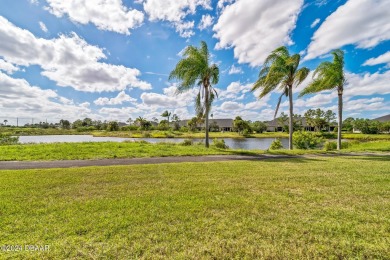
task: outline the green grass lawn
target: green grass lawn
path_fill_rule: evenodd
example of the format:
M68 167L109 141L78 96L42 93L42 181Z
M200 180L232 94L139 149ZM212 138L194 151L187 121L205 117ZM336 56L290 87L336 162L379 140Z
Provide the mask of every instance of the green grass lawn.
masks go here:
M390 259L390 161L388 156L356 157L331 157L279 160L145 165L36 170L0 171L0 245L50 245L50 250L46 252L0 252L0 259L132 259L136 258L153 259L171 258L188 259L319 259Z
M212 145L209 149L205 148L203 144L195 144L188 146L183 146L179 144L169 143L160 143L152 144L144 142L124 142L120 143L112 142L87 142L83 143L60 143L38 144L24 144L0 146L0 161L32 161L53 160L96 159L152 157L181 156L221 155L246 155L271 154L298 155L310 154L339 153L336 151L327 152L321 149L313 150L251 150L247 150L219 149ZM390 141L374 141L364 143L354 142L346 149L341 151L342 153L355 152L390 152Z

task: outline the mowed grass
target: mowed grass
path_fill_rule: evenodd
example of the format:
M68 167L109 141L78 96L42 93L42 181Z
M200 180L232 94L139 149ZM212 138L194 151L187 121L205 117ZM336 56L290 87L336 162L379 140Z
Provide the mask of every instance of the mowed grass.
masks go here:
M224 149L219 149L212 145L209 149L205 148L203 144L195 144L188 146L172 143L158 143L154 144L143 142L124 142L120 143L112 142L101 142L97 143L91 142L86 142L82 143L59 143L37 144L24 144L0 146L0 161L21 161L64 160L106 159L119 158L161 157L172 156L191 156L214 155L248 155L271 154L296 155L313 154L334 154L339 152L335 151L327 152L321 149L311 150L301 150L297 149L291 150L246 150ZM348 148L341 150L341 153L356 152L390 152L390 141L382 140L384 141L375 141L362 143L354 141Z
M58 160L91 159L116 158L153 157L201 155L230 154L230 152L213 147L209 149L205 148L204 145L198 145L184 146L171 143L163 143L153 144L141 142L124 142L120 143L112 142L100 142L98 143L88 142L82 143L62 143L40 144L28 144L0 146L0 161L19 160Z
M351 259L390 259L390 156L362 157L338 157L331 157L254 161L144 165L63 169L0 171L0 245L51 245L48 252L0 252L1 259L178 259Z

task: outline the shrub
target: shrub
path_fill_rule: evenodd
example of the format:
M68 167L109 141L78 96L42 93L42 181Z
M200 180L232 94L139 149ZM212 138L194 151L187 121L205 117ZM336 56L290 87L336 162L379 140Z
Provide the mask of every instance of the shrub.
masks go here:
M243 136L245 137L249 137L251 132L247 129L244 129L242 133Z
M150 132L143 132L142 135L143 138L150 138L151 136Z
M271 150L278 150L283 148L282 141L281 143L280 139L275 139L271 144L269 148Z
M293 140L293 144L296 148L301 149L313 149L317 147L323 141L322 137L317 134L309 132L303 131L296 131L298 132L294 132L293 136L294 136Z
M182 126L179 130L179 131L184 132L188 132L189 130L190 129L186 126Z
M17 144L19 141L19 137L14 137L9 135L1 134L0 132L0 145L10 145Z
M169 133L165 133L165 137L168 138L174 138L175 137L174 134L167 132Z
M220 140L215 138L213 141L213 145L217 148L222 149L227 149L230 147L228 147L223 139Z
M193 140L191 139L184 139L186 140L182 140L184 141L180 143L180 145L185 146L189 146L193 145Z
M93 126L88 126L90 127L84 126L79 126L81 127L77 127L76 131L79 132L88 132L96 130L97 129Z
M329 151L336 150L337 148L337 142L335 141L328 141L326 142L325 142L324 146L324 150ZM341 145L341 149L347 149L350 145L350 143L348 142L342 142Z

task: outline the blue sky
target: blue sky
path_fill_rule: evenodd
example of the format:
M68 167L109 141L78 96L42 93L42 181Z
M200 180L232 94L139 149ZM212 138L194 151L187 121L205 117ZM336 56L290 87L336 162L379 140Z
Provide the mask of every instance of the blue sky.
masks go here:
M347 84L345 88L344 116L375 118L390 113L390 0L315 0L311 1L295 0L286 1L264 0L140 0L136 1L120 0L17 0L12 1L0 1L0 121L6 119L12 124L19 118L20 124L33 120L56 122L62 119L74 120L78 118L90 117L94 119L126 121L130 117L134 119L139 116L162 119L160 115L165 109L177 114L182 120L194 116L193 100L198 90L175 96L175 82L168 82L168 75L180 58L181 51L188 45L199 45L200 41L206 41L212 54L212 61L220 66L220 81L216 86L220 96L213 106L213 118L232 118L238 115L251 120L271 120L279 93L273 93L258 101L256 94L249 91L258 74L265 57L274 49L282 45L287 45L291 53L301 53L302 65L314 70L320 62L331 59L330 51L341 47L345 52ZM336 112L337 98L335 92L326 92L302 98L297 98L299 91L311 81L311 76L294 91L294 112L302 114L310 108L332 109ZM281 107L281 111L287 111L288 105L286 100Z

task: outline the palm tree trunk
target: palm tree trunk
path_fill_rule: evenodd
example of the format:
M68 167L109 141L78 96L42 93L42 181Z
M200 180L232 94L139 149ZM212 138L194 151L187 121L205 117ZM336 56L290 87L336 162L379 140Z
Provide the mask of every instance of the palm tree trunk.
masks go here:
M342 92L339 91L338 96L338 129L337 146L337 150L341 150L341 139L342 121L342 115L343 105Z
M293 142L292 144L293 138L293 103L292 90L292 86L289 86L289 150L292 150L293 148Z
M205 147L208 148L209 148L209 105L208 107L209 99L209 92L207 87L206 86L205 97Z

